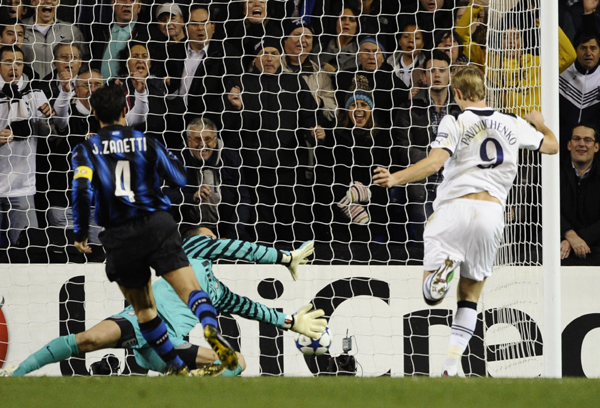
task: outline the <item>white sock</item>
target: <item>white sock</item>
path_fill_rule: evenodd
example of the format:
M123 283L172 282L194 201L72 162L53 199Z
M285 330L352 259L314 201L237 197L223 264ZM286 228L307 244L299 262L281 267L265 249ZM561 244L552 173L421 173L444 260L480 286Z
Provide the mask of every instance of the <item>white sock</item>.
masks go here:
M462 355L467 347L475 329L477 321L477 303L469 301L459 301L457 311L454 317L451 332L448 351L448 357L456 360L460 362Z

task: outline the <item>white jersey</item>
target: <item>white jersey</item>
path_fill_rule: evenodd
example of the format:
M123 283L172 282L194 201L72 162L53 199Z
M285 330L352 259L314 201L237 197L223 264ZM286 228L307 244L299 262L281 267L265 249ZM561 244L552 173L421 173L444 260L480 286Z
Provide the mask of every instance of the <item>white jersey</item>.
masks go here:
M437 188L437 197L434 203L434 210L442 203L468 194L486 191L504 205L517 173L517 165L520 148L536 150L541 147L544 136L523 119L515 115L497 112L490 108L468 108L457 117L446 115L439 125L437 137L431 144L431 148L442 148L448 151L451 156L444 165L444 180Z

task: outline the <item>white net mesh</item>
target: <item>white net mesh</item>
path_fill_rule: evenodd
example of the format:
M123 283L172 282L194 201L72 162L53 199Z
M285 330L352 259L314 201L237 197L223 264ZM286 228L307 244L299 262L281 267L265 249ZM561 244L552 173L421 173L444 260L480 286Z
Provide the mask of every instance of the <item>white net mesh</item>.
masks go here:
M3 263L91 263L104 261L103 249L95 244L93 256L82 256L73 249L70 158L72 149L100 126L89 112L88 96L99 86L119 80L127 90L128 123L158 139L183 159L189 170L186 189L169 191L176 220L183 226L212 224L222 238L240 238L288 249L309 238L317 241L314 264L363 264L376 275L374 265L421 265L423 253L423 228L432 208L439 176L401 188L387 190L373 185L371 175L375 167L405 168L426 156L442 116L457 111L448 91L449 73L426 70L426 59L443 60L431 50L447 53L452 69L470 62L485 69L491 107L518 115L540 106L539 33L535 19L541 2L491 0L487 9L461 1L245 1L165 4L116 0L114 8L110 2L62 2L51 25L33 26L52 14L58 4L29 8L23 18L25 73L32 86L30 103L43 104L45 96L55 110L50 136L42 133L45 116L28 123L23 137L35 136L37 149L24 155L14 148L22 139L0 145L0 178L2 250ZM541 234L540 162L536 154L523 153L519 174L507 206L507 225L489 298L484 297L480 324L462 368L467 375L522 376L538 375L541 340L534 319L539 319ZM403 303L403 312L391 312L404 328L388 333L367 317L374 330L381 330L385 345L404 342L404 359L394 352L394 360L402 360L393 375L427 375L444 355L451 314L448 310L422 310L418 271L400 279L384 274L394 287L408 284L416 290L386 299ZM385 374L376 363L385 359L371 333L362 333L347 308L339 313L333 343L339 342L346 327L362 335L374 363L364 371L369 375ZM262 329L255 337L273 346L260 346L261 374L283 374L281 334ZM350 296L373 296L379 281L363 270L337 293L330 291L322 302L336 305ZM329 362L320 360L311 373L327 372ZM67 326L72 317L61 316L61 334ZM91 242L97 244L98 229L92 231ZM5 279L3 289L9 290L13 283ZM78 49L69 45L81 38ZM3 89L5 105L11 99ZM34 197L34 203L16 197Z

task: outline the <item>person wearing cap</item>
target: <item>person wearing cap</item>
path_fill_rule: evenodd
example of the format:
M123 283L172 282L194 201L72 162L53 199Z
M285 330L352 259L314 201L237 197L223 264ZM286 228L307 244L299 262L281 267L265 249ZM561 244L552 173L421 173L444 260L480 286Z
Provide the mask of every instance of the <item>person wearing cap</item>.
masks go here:
M311 191L306 178L306 172L311 170L308 161L308 153L317 142L325 137L325 130L317 125L317 104L303 78L281 70L281 42L267 37L257 45L252 71L244 74L234 81L227 98L227 108L224 120L230 133L230 140L224 143L231 148L241 148L244 174L248 185L256 186L258 223L257 228L258 239L264 242L304 240L310 237L310 215Z
M90 65L92 69L99 70L104 78L108 80L117 77L119 62L116 57L120 51L127 46L129 40L147 41L149 38L147 24L138 21L138 14L140 13L142 5L141 0L112 0L114 14L113 19L113 23L108 24L96 22L91 25L91 38L87 39L90 41L91 58Z
M436 139L438 126L443 118L448 114L458 115L461 111L450 91L450 69L451 61L448 55L439 49L428 54L423 66L425 68L419 71L422 83L426 86L401 107L395 119L393 130L395 144L402 147L392 155L398 160L397 164L404 168L409 166L428 156L430 144ZM442 180L442 175L441 171L418 183L412 183L406 187L409 238L418 242L422 242L425 222L433 212L433 202L436 196L437 187Z
M234 18L225 23L226 39L225 41L239 50L242 55L243 67L247 70L252 63L254 56L254 48L263 38L281 38L283 34L280 21L273 20L269 14L271 9L267 7L267 0L244 0L239 2L239 18L244 19L241 25L239 19Z
M155 15L158 22L158 29L167 39L177 42L183 40L186 36L184 25L183 15L180 6L174 3L166 3L159 6L156 11Z
M148 49L152 55L153 69L157 77L163 78L167 76L166 62L169 56L174 57L169 53L169 48L174 44L185 41L187 37L182 11L179 5L174 3L165 3L157 7L155 11L155 23L151 24L150 29L150 40L148 45Z
M387 208L389 202L388 191L372 184L372 169L380 165L390 166L390 151L392 141L389 129L382 129L377 122L377 118L373 115L374 107L373 95L367 78L358 75L342 106L337 126L316 149L317 161L315 191L315 201L318 201L314 209L319 221L314 224L331 226L330 234L334 240L346 242L350 239L349 230L353 241L369 242L378 237L383 239L388 221Z
M378 125L385 128L390 128L395 113L395 109L408 100L408 89L404 84L393 72L393 67L386 62L385 57L386 50L381 43L375 37L369 36L361 39L359 43L358 62L358 70L351 72L341 72L337 74L338 91L336 95L339 104L346 100L351 87L355 79L359 75L367 78L371 89L373 89L374 112Z
M222 128L222 113L224 109L224 100L228 83L234 78L242 74L241 60L239 51L230 45L220 40L212 39L217 25L211 18L209 6L205 4L195 4L190 7L189 17L186 27L189 41L174 43L168 50L169 56L178 56L169 58L166 64L169 81L169 92L179 94L185 106L186 120L190 120L199 116L206 116Z
M329 125L333 125L337 108L335 97L335 92L331 80L330 74L319 69L319 65L311 59L311 52L313 49L313 36L314 32L312 26L308 23L301 19L289 19L284 22L284 37L283 44L284 56L282 60L282 71L287 72L298 73L305 80L315 99L319 108L319 114L322 116L323 122Z

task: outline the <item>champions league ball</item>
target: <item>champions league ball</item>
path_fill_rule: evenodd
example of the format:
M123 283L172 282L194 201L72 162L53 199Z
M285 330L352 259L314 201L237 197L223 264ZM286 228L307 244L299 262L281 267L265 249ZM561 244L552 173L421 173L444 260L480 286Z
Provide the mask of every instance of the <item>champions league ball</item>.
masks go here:
M311 338L301 334L298 335L295 342L296 346L304 355L309 356L320 356L324 354L328 351L331 344L331 335L328 326L319 339L315 340Z

